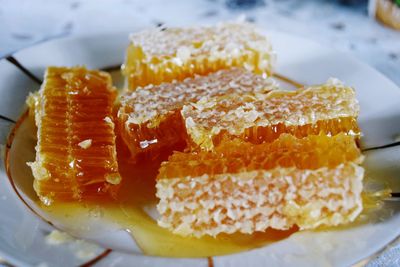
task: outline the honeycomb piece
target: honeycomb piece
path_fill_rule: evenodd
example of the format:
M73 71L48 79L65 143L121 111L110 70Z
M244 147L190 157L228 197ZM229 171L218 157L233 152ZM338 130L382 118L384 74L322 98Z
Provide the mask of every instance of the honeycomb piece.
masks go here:
M49 206L53 201L66 201L96 198L115 194L121 179L118 170L115 145L114 124L112 118L112 110L117 91L111 86L111 77L103 72L87 70L83 67L68 68L62 67L49 67L46 72L44 82L39 92L31 96L27 101L35 116L35 120L38 130L37 134L38 140L36 148L36 161L27 164L31 166L34 178L34 188L42 202Z
M359 111L359 106L353 89L345 86L339 81L331 78L326 84L300 89L296 91L273 91L267 94L249 95L230 95L201 100L196 103L189 104L184 106L181 113L190 139L190 143L193 148L199 147L210 151L225 138L238 137L255 144L272 141L284 133L290 133L300 138L312 134L324 133L328 135L334 135L341 132L354 136L360 136L361 133L357 123L357 118Z
M238 139L224 142L214 151L200 151L189 153L176 152L161 166L157 180L157 196L160 200L157 208L161 216L158 222L160 226L167 228L176 234L198 236L208 235L215 236L221 233L232 233L239 232L249 234L258 231L264 231L268 228L283 230L289 229L295 224L301 229L311 229L321 226L335 226L353 221L362 210L362 190L363 168L359 166L364 158L355 143L354 137L342 133L332 137L324 135L311 135L300 139L288 134L283 134L273 142L256 145Z
M234 93L264 94L277 88L275 81L262 75L258 75L241 68L231 68L233 69L222 70L212 73L206 76L197 76L179 82L165 83L156 86L150 85L125 94L121 99L121 106L118 115L119 127L123 140L128 146L133 157L136 157L139 153L144 152L151 155L157 155L162 151L166 152L178 149L183 149L186 145L187 136L181 116L180 111L183 105L191 102L195 102L202 98L207 98L222 95L228 95Z
M271 49L271 45L263 35L257 32L253 25L246 23L223 23L212 27L176 28L156 29L139 32L130 36L130 44L127 50L126 61L123 67L123 72L126 78L128 89L134 90L139 86L143 87L149 84L158 84L175 80L182 80L195 74L205 75L211 72L236 66L241 66L259 74L271 74L272 65L274 60L274 54Z

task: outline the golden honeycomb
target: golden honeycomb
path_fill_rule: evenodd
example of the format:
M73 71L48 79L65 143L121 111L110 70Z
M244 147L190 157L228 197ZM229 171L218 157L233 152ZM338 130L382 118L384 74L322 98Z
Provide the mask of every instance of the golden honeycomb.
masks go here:
M350 87L344 86L340 81L332 79L325 84L318 86L313 86L293 91L274 90L266 94L251 95L247 94L225 95L217 97L200 99L197 103L188 104L184 106L181 113L184 120L186 129L193 149L200 147L202 149L211 150L225 138L229 137L233 138L237 137L255 144L272 141L284 133L289 133L300 138L312 134L323 133L329 135L334 135L342 132L357 137L361 135L357 122L359 107L354 90Z
M362 209L361 194L362 190L363 168L359 166L364 158L355 143L354 137L341 133L332 137L324 135L310 135L301 139L288 134L283 134L273 142L255 145L239 139L225 141L213 151L197 151L189 153L176 152L161 166L157 180L157 195L160 201L157 207L161 215L159 225L181 235L192 235L196 236L209 235L215 236L221 233L252 233L256 231L265 231L268 227L283 230L296 225L301 229L312 229L322 225L327 226L335 226L353 221Z
M53 201L65 201L95 198L115 193L121 180L118 170L116 155L114 127L112 112L116 91L111 84L111 77L104 72L87 70L83 67L68 68L62 67L49 67L45 74L45 80L39 92L31 97L28 102L35 116L35 122L38 129L37 134L38 140L36 148L36 160L30 163L34 177L34 188L42 202L49 206Z
M258 33L254 26L248 23L237 23L229 22L210 27L172 28L147 30L130 35L130 44L127 50L126 60L123 66L123 72L126 78L128 90L133 90L151 84L155 85L176 80L182 80L188 77L192 77L196 74L203 75L223 69L234 67L242 67L259 74L271 74L274 57L270 44L262 34Z
M192 78L187 78L182 81L177 81L137 88L134 92L125 93L121 99L121 106L118 113L119 128L121 133L122 138L129 148L133 157L135 157L139 154L145 152L151 157L155 157L161 153L176 150L181 150L186 146L187 136L181 116L180 112L183 105L206 98L237 93L264 94L277 88L276 83L271 79L248 71L242 68L230 68L232 69L221 70L205 76L196 75Z

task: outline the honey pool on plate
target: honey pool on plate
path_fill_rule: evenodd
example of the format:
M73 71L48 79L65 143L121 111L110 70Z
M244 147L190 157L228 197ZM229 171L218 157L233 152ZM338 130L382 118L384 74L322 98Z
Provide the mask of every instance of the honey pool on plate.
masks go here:
M157 256L176 257L203 257L235 253L259 247L286 238L298 230L294 228L287 231L269 229L265 232L248 235L242 234L220 235L216 238L211 237L195 238L182 237L171 233L166 229L159 227L155 219L150 216L146 210L156 206L155 187L155 178L157 174L158 163L142 163L135 165L121 159L119 163L119 167L123 180L117 200L105 199L101 202L95 201L54 203L50 206L43 205L38 198L32 187L33 179L31 169L25 164L35 158L36 130L33 120L28 116L23 116L19 121L8 156L9 174L21 196L29 206L45 220L50 222L57 227L79 237L84 237L90 235L100 235L107 231L111 232L122 229L131 234L133 238L144 254ZM102 225L101 229L96 229L96 224L100 220ZM123 148L119 147L120 155L124 153Z
M287 231L282 231L270 229L250 235L243 234L219 235L215 238L207 236L200 238L183 237L173 234L167 230L158 226L155 218L151 216L157 201L155 194L155 180L159 163L146 162L135 165L124 159L128 153L127 148L121 145L122 142L117 140L117 147L119 158L119 167L122 178L121 189L116 200L106 199L94 202L87 201L83 202L73 202L55 203L50 206L46 206L41 203L32 187L33 179L31 169L25 164L35 158L36 129L32 118L25 115L21 117L15 130L11 147L8 152L7 162L10 178L25 202L40 216L45 220L51 222L55 227L68 232L78 237L98 240L105 232L112 233L119 230L125 231L131 235L133 239L144 254L156 256L175 257L204 257L229 254L252 249L287 238L298 230L295 226Z

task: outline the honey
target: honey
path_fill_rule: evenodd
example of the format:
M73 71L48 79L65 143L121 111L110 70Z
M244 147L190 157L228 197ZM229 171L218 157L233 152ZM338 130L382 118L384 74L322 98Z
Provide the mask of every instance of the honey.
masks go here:
M272 141L284 133L289 133L300 138L312 134L323 133L330 136L335 135L341 132L357 137L362 135L357 123L359 106L353 89L344 85L338 80L329 80L326 84L299 89L295 91L284 91L276 90L266 94L258 94L254 95L244 94L228 95L204 99L200 100L196 103L189 104L184 106L181 113L185 123L186 130L189 136L189 143L193 149L201 148L207 150L211 150L220 143L223 138L239 138L255 144Z
M137 88L134 92L126 93L121 97L121 106L118 113L119 131L123 140L127 145L133 158L137 158L140 154L152 158L158 157L161 151L168 153L174 150L182 150L186 147L187 141L187 136L181 115L181 110L184 105L205 98L238 93L264 94L277 89L277 85L275 81L260 75L255 74L240 68L232 68L225 70L221 70L205 76L201 76L197 75L193 78L188 78L180 82L176 81L155 86L151 85L144 87Z
M116 198L100 199L93 200L85 199L79 202L63 201L57 201L49 206L43 204L32 189L33 178L30 168L23 163L35 159L36 131L33 120L25 119L17 130L9 153L8 164L11 177L22 194L26 203L46 220L74 236L98 240L103 244L101 237L108 233L114 233L122 229L128 232L141 250L136 252L154 256L186 258L191 257L206 257L236 253L260 247L286 238L297 231L296 227L284 231L269 229L264 232L248 235L244 234L220 235L215 238L211 237L193 238L176 235L157 225L157 221L148 215L145 211L147 207L156 205L157 201L155 194L155 180L158 170L158 165L150 161L134 164L119 158L119 169L122 179L120 189ZM123 151L124 147L118 147L118 155L125 155ZM124 247L122 251L134 251L133 247ZM112 249L118 249L111 246Z
M86 221L93 220L110 222L111 226L98 232L99 239L107 231L113 232L119 229L126 229L137 243L144 254L148 255L168 257L205 257L235 253L261 247L288 237L299 229L295 227L288 230L273 230L269 228L264 232L256 232L252 234L220 234L215 237L204 236L200 238L179 236L157 225L156 220L150 217L144 210L150 205L155 205L157 201L155 197L155 178L159 167L149 160L144 164L128 164L124 159L130 155L121 144L118 146L119 164L119 169L122 179L121 186L116 199L107 199L92 201L84 199L80 202L56 202L50 206L46 206L41 203L32 189L33 178L31 170L24 164L35 159L36 131L31 120L24 119L15 131L14 141L11 141L6 164L9 171L10 179L14 182L18 189L23 191L23 196L28 204L36 202L32 207L38 211L44 212L44 218L61 228L76 236L85 237L88 232L97 230L86 225ZM345 227L353 227L353 223ZM340 229L345 226L341 226L334 229Z
M213 151L197 151L190 153L176 152L161 166L157 180L157 196L160 200L157 207L160 214L159 225L183 236L199 236L208 235L215 236L222 233L231 234L237 232L249 234L269 228L286 230L296 225L301 229L313 229L319 226L336 226L354 221L363 208L361 196L364 171L359 165L363 159L353 137L342 133L332 137L324 135L311 135L300 139L284 133L273 142L256 145L237 139L233 141L225 141Z
M44 84L38 93L30 97L28 101L38 129L38 139L36 160L30 164L34 177L34 188L40 198L47 206L56 201L65 201L95 198L116 194L120 178L116 156L114 126L112 119L112 110L117 91L112 86L109 74L97 71L89 71L82 67L68 68L49 67L46 72Z
M222 23L212 27L174 28L147 30L130 35L131 43L127 50L125 63L123 67L123 72L126 78L128 90L134 90L139 86L143 87L150 84L157 85L164 82L170 82L174 80L182 80L188 77L192 77L196 74L203 75L223 69L234 67L242 67L259 74L271 75L275 56L267 39L255 29L253 25L246 23Z
M32 154L22 155L31 168L33 177L20 176L25 183L32 184L36 194L18 194L27 205L33 200L36 211L65 228L87 236L92 231L100 237L104 229L96 230L82 217L109 223L107 231L124 230L131 234L140 251L147 255L177 257L207 257L238 252L261 246L286 237L299 230L341 225L353 222L363 209L362 197L364 170L360 165L364 158L356 144L361 132L357 124L359 108L353 89L333 79L323 85L300 89L294 92L277 91L274 83L269 80L274 62L274 54L267 39L248 23L223 23L213 27L179 28L167 28L141 32L131 35L123 71L126 81L126 89L116 113L114 102L116 94L108 74L83 68L48 68L42 88L28 100L37 128L36 158L27 159ZM16 153L9 158L16 160L19 142L10 149ZM160 167L157 158L172 154ZM14 166L10 173L21 171ZM114 128L114 117L118 125Z
M296 138L289 134L283 134L273 142L256 145L237 139L230 141L225 141L211 152L203 151L189 153L179 152L175 152L167 161L163 163L159 171L158 179L170 179L178 177L197 177L205 174L214 175L226 173L238 173L242 171L251 171L259 169L263 169L267 170L279 167L287 168L294 167L298 169L305 169L314 170L322 167L333 168L342 163L349 162L362 163L363 157L353 138L342 133L335 136L331 137L322 134L318 135L310 135L301 139Z

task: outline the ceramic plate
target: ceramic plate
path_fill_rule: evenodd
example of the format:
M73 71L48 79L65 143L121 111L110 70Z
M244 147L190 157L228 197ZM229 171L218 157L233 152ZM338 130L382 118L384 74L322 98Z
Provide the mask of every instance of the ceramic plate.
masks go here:
M45 238L53 229L52 225L44 221L31 211L22 200L27 191L32 190L23 175L29 176L29 170L25 163L26 155L32 154L32 147L25 146L21 139L34 140L27 128L20 127L13 142L6 145L6 139L14 123L0 118L0 135L4 150L11 152L17 148L19 153L10 153L9 173L13 179L9 180L3 159L0 176L0 256L12 264L20 266L75 266L79 265L112 266L209 266L212 262L215 267L226 266L325 266L350 266L374 254L400 235L400 206L398 202L386 201L383 207L363 223L340 229L298 232L283 240L266 246L237 254L207 258L182 259L145 256L126 232L122 230L109 231L100 219L92 224L92 230L79 237L93 241L96 245L80 240L49 244ZM303 38L276 32L266 32L270 39L278 55L276 72L303 84L316 84L325 82L329 77L336 77L355 88L361 106L360 125L364 133L362 148L372 148L394 143L400 134L400 89L393 83L378 72L348 55L321 46ZM46 67L50 65L66 66L85 65L89 68L104 68L121 65L128 42L128 33L114 33L98 36L90 36L61 39L38 45L19 52L13 55L23 67L35 76L41 78ZM9 60L0 60L0 115L15 121L19 118L25 109L24 102L28 93L38 89L40 85ZM400 145L366 151L366 176L383 181L395 191L400 192ZM116 84L120 81L119 71L113 71ZM51 223L57 227L69 231L50 218ZM87 223L82 217L82 224Z

